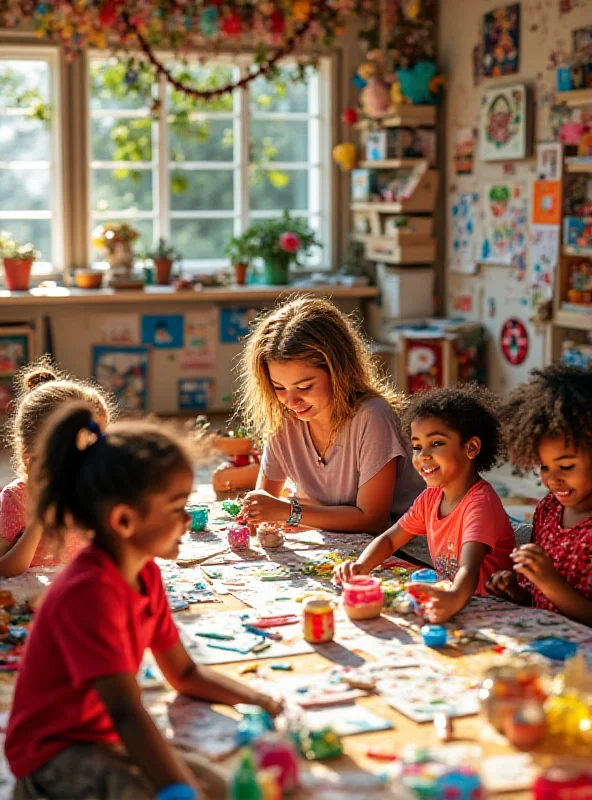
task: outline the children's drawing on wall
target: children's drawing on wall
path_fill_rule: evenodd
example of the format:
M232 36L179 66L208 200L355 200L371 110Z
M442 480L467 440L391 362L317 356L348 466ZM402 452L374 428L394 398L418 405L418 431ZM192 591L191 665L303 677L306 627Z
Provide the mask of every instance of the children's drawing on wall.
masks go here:
M520 36L520 4L516 3L503 7L499 7L485 14L483 24L483 51L482 72L485 77L495 77L518 73Z
M220 314L220 342L224 344L232 344L237 343L248 334L250 322L256 317L258 313L256 309L232 308L222 308Z
M210 367L215 365L218 324L218 308L214 308L185 314L185 347L186 361L191 361L193 367Z
M118 345L127 345L138 344L140 340L140 322L138 314L116 314L101 316L100 322L100 330L101 342L105 344Z
M142 319L142 343L148 345L158 348L167 349L177 349L183 347L183 340L184 336L183 329L183 314L176 315L145 315Z
M11 376L27 363L30 357L30 334L24 334L20 335L0 335L0 375L7 376Z
M487 186L483 196L483 234L480 260L485 263L498 265L513 266L515 271L515 278L519 281L524 281L526 270L527 198L524 185L520 182L505 182Z
M592 24L584 27L576 29L572 31L572 50L574 55L592 56Z
M530 257L532 268L532 280L530 298L531 307L534 321L542 322L550 317L550 307L553 291L554 275L558 264L560 241L560 230L559 226L543 225L532 225L531 230L531 240Z
M148 396L149 362L150 352L148 347L144 346L129 347L119 346L95 345L92 349L92 372L98 383L108 391L114 394L119 405L124 409L130 411L143 411L148 409Z
M553 181L560 181L562 174L562 147L561 143L553 142L537 144L536 151L537 163L536 172L538 180Z
M473 170L474 153L475 145L475 137L473 129L469 127L460 127L456 129L455 152L454 157L456 175L467 174L472 174Z
M480 158L484 161L503 161L521 159L525 158L527 154L527 98L526 87L520 84L487 90L483 92L481 102L480 131Z
M453 226L452 245L452 251L448 266L450 271L473 275L477 270L479 234L478 228L479 212L479 193L461 193L452 198L452 222Z
M194 378L190 379L180 379L178 382L178 407L180 411L201 410L206 410L211 406L214 384L213 378Z

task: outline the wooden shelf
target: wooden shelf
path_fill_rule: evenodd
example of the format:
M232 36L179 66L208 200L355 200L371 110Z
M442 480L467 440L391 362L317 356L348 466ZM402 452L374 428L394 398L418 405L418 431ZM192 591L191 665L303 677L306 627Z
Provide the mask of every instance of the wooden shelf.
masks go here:
M413 233L406 238L413 241L406 241L401 237L370 235L354 235L352 239L365 245L365 256L368 260L388 264L399 265L410 264L430 264L436 259L436 240L432 237L423 241L413 240Z
M565 161L565 168L568 173L592 173L592 157L588 160L584 160L576 158L567 158Z
M592 89L580 89L561 92L557 92L556 98L559 103L563 103L570 107L580 107L588 105L592 105Z
M354 202L350 204L351 210L355 212L373 212L375 211L379 213L403 213L403 203L370 202Z
M402 158L404 159L367 160L359 162L358 167L369 169L387 169L410 168L425 165L428 163L427 159L421 158Z
M553 322L554 326L587 331L592 331L592 308L588 310L577 311L567 310L559 308L556 313Z
M437 106L433 105L410 105L406 104L392 109L391 113L383 118L374 120L364 119L355 124L354 128L358 130L365 130L376 127L384 128L409 127L432 127L436 125Z
M567 256L573 257L577 257L592 258L592 249L580 248L568 245L562 245L562 253Z

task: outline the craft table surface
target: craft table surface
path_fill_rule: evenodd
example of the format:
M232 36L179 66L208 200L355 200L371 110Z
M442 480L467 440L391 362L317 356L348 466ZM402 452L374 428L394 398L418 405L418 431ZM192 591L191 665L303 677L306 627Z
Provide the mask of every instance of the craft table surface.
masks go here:
M379 696L362 697L356 701L393 723L393 730L343 737L344 755L340 758L323 763L335 771L358 769L376 774L385 769L385 763L366 758L366 752L373 748L397 752L409 745L441 747L432 723L418 724L393 709ZM453 719L453 738L450 744L480 748L483 757L505 755L517 752L505 739L494 731L480 715ZM455 647L447 647L433 653L436 659L459 673L480 681L494 656L491 649L468 655ZM332 666L332 662L323 656L323 646L319 645L315 653L278 659L263 659L259 662L264 671L275 661L291 664L294 670L287 675L312 674ZM213 613L249 608L242 601L229 594L222 595L219 603L202 603L191 606L190 612L177 612L174 618L181 619L187 614ZM11 701L14 675L3 672L0 676L0 710L7 710ZM545 742L532 757L537 761L546 765L552 755L560 755L555 744ZM240 676L240 669L246 662L213 666L221 672L247 681L251 676ZM212 502L212 486L200 486L193 499L199 502ZM498 796L512 800L525 800L531 796L530 791L511 791ZM234 755L218 763L222 769L231 771L238 756ZM215 707L223 713L238 716L234 710L223 707ZM310 794L301 792L293 797L300 799L311 798ZM500 610L500 623L508 610L503 606ZM7 798L0 786L0 800ZM374 660L365 654L359 653L366 660ZM271 676L280 678L283 673L275 673ZM379 794L371 793L371 798L379 798Z

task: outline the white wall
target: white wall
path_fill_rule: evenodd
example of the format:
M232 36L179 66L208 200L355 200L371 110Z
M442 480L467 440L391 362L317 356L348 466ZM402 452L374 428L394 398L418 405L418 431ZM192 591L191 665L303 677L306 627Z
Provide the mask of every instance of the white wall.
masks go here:
M554 58L560 51L571 52L571 30L592 24L592 0L530 0L521 3L521 36L519 73L501 78L482 78L478 88L473 85L472 51L478 42L485 12L506 4L501 0L441 0L439 32L439 64L447 79L445 109L446 148L444 189L446 196L446 248L450 248L451 195L455 192L480 191L485 184L505 178L503 162L487 163L479 161L477 147L472 175L458 177L454 171L454 152L456 127L478 128L481 91L486 87L521 82L529 86L535 101L534 116L534 141L552 141L552 111L556 83ZM530 369L542 365L545 357L545 332L528 322L529 312L527 293L512 280L510 267L482 266L476 276L446 275L446 297L447 313L454 313L453 300L457 292L468 292L473 294L473 311L468 317L482 321L490 338L488 349L489 384L495 389L509 390L526 378ZM510 316L518 317L527 325L530 337L529 355L521 366L512 366L503 359L499 346L499 335L502 324ZM535 173L534 157L521 161L508 162L515 171L512 180L525 180L531 189ZM560 6L574 7L565 13L560 13ZM490 317L491 299L496 312Z

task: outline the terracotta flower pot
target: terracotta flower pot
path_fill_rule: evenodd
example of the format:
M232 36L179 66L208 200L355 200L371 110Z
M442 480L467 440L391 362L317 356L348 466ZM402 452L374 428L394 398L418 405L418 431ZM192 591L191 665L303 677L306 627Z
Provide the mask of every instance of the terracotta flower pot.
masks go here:
M160 258L155 258L154 261L156 272L156 285L168 285L170 282L171 273L173 264L173 260L162 257Z
M11 291L28 291L30 283L30 274L34 258L4 258L5 280L7 289Z
M239 438L220 436L216 436L213 441L214 447L228 456L232 456L245 455L251 452L253 445L253 440L249 438Z
M235 283L238 285L246 285L246 277L247 273L248 265L247 263L234 263L233 267L235 275Z

